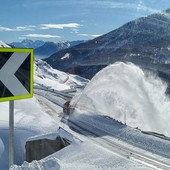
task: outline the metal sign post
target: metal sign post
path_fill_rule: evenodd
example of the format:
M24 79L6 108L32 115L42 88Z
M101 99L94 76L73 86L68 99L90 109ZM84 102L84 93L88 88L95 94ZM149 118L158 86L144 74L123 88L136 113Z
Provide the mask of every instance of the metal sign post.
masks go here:
M9 101L9 169L12 164L13 166L14 158L14 101L12 100L13 101Z

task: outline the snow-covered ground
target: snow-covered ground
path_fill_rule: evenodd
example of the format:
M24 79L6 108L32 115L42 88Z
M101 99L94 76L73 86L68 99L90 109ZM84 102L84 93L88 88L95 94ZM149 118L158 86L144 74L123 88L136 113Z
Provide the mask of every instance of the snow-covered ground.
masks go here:
M44 107L48 107L48 101L44 98L35 94L34 98L29 99L17 100L14 102L15 108L14 112L15 112L14 118L15 120L15 158L14 162L19 165L22 164L25 158L24 154L25 150L25 143L28 138L35 135L45 134L47 133L56 132L59 127L59 122L58 124L54 118L60 115L55 115L62 111L61 107L54 106L54 104L50 103L50 107L58 110L54 111L51 116L49 112L48 113L49 107L47 113L44 111ZM42 88L61 91L75 91L76 88L82 87L89 81L75 75L69 75L65 73L52 69L48 64L40 60L35 60L35 67L34 65L35 71L34 77L35 81L34 84L35 88L35 92L40 91L41 87ZM2 102L0 105L1 110L0 125L0 169L8 169L8 131L9 109L9 102ZM44 100L44 103L40 103L39 100ZM42 91L40 93L44 94ZM62 101L65 102L66 100Z
M145 166L140 163L135 163L135 161L129 161L129 160L118 155L108 151L99 146L87 141L80 144L79 143L73 144L72 145L67 147L67 149L64 149L39 161L33 161L33 162L29 164L26 162L20 167L15 166L10 169L17 170L26 170L28 169L33 170L37 169L38 170L42 169L49 170L60 170L58 169L67 170L73 170L71 169L78 170L104 170L102 169L111 170L113 169L118 170L123 170L125 169L130 170L134 169L143 170L151 170L151 168Z
M133 142L125 143L129 140L128 132L136 130L127 126L117 126L119 133L116 135L123 136L121 140L112 136L107 133L92 138L87 135L80 134L72 130L69 124L62 123L63 117L61 105L66 101L71 99L73 95L78 94L71 103L76 107L76 110L71 118L75 123L78 120L90 124L89 129L92 125L96 129L100 127L112 133L116 126L112 127L113 120L103 117L103 115L112 117L124 122L124 110L127 114L126 119L127 124L141 128L146 127L150 130L162 130L162 133L169 134L168 128L164 128L165 118L169 120L168 110L169 100L164 94L166 86L162 81L155 77L150 75L146 75L141 69L131 64L115 63L97 74L91 82L84 88L88 81L78 76L66 74L52 68L46 63L40 60L35 60L35 73L34 77L35 91L34 98L15 101L15 165L9 170L25 170L32 169L47 170L60 169L64 170L73 169L83 170L88 169L136 169L153 169L153 167L148 166L129 157L120 155L105 147L97 142L102 140L104 136L119 141L123 145L130 147ZM34 161L30 163L24 162L25 144L26 140L31 140L41 138L55 138L58 133L71 140L72 144L57 152L39 161ZM1 112L0 125L0 169L4 170L8 169L8 122L8 102L0 103ZM150 148L153 144L144 139L151 138L151 141L157 141L161 145L159 149L163 151L165 144L168 145L169 141L162 142L163 140L151 136L146 138L141 136L137 137L133 133L133 138L137 139L142 138L143 142L146 146L142 149L147 149L147 144ZM154 124L148 114L153 114L151 111L157 111L152 116L158 116L153 120L158 122L158 128L154 129ZM64 128L68 133L61 133L61 129L59 132L59 127ZM158 97L153 94L157 90ZM162 109L156 107L158 104ZM158 115L160 110L162 116ZM137 144L132 147L136 148ZM156 156L159 158L162 156ZM116 125L116 120L114 124ZM139 135L140 133L135 133Z
M50 65L45 62L44 62L41 60L39 60L35 59L35 79L34 77L35 85L36 85L48 87L57 90L65 90L74 89L80 86L81 87L85 86L89 81L89 80L79 77L81 76L74 75L70 75L72 74L62 72L52 68Z

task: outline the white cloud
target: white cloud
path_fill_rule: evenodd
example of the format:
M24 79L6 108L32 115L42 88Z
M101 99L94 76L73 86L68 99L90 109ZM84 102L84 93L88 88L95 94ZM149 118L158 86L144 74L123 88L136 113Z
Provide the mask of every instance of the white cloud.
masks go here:
M98 2L96 5L100 6L102 8L114 8L127 9L131 9L139 11L146 11L150 13L154 13L159 12L161 11L159 10L145 6L146 5L142 2L144 1L139 0L141 1L134 1L134 3L122 2L120 2L110 1L107 0L103 2L99 1Z
M102 35L103 34L77 34L78 36L89 37L98 37Z
M78 34L78 36L82 36L87 37L85 36L90 36L90 34Z
M67 24L42 24L40 25L40 29L57 29L70 28L77 28L81 25L77 23L69 23Z
M12 31L12 29L10 28L0 26L0 31Z
M26 34L28 35L24 35L24 37L31 38L60 38L60 36L47 34Z
M79 32L80 31L76 28L71 29L71 32L69 33L73 33L78 34Z
M0 31L12 31L10 32L15 31L31 31L35 30L36 26L30 25L26 25L24 26L20 26L13 28L6 27L0 26Z
M95 34L90 36L94 37L98 37L102 35L103 34Z
M101 0L103 1L99 0L87 0L83 2L86 3L84 4L90 6L88 7L99 8L103 8L107 9L111 8L116 9L130 9L138 11L136 12L142 11L150 13L153 13L160 12L160 10L146 6L143 2L143 0L138 0L131 2L133 1L126 2L122 0Z

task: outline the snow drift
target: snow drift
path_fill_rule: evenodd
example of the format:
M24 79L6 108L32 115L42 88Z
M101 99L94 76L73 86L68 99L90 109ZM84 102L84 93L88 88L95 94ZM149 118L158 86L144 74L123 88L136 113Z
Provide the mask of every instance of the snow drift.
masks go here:
M91 112L109 116L120 121L125 122L129 125L133 127L138 127L143 130L153 131L164 134L170 136L170 123L169 125L170 117L170 100L165 94L167 86L164 82L155 75L144 71L135 65L131 63L126 64L121 62L117 62L105 68L96 74L89 84L86 87L80 96L73 97L72 104L78 108L82 108L90 111Z

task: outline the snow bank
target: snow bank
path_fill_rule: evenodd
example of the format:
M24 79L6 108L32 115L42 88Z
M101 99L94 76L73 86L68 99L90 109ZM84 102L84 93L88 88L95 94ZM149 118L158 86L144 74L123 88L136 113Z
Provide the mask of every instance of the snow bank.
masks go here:
M18 100L14 101L14 124L15 122L14 126L17 127L29 128L30 130L34 130L38 131L42 133L48 132L53 129L54 131L54 128L58 128L58 126L52 117L43 111L39 103L35 97L28 99ZM1 111L0 124L0 128L7 128L8 124L7 123L9 120L9 103L7 102L1 102L0 105Z
M60 166L57 159L54 156L53 158L49 158L45 160L37 161L33 161L32 163L24 162L22 166L21 167L16 165L13 166L9 169L12 170L59 170L60 168Z
M37 134L37 132L29 129L27 128L15 128L14 133L14 163L18 165L20 165L24 162L25 158L25 143L28 137L32 136L36 134ZM8 127L1 129L1 126L0 128L0 169L4 170L8 170L8 164L9 142L9 132ZM0 123L1 125L1 121Z
M58 71L58 70L53 69L50 65L45 62L41 60L37 60L36 58L35 62L35 66L34 64L35 70L35 74L34 72L35 78L34 77L35 84L37 84L42 85L48 87L55 88L53 89L60 90L69 89L71 88L67 85L61 82L64 82L68 77L66 73Z
M147 169L151 169L147 167L146 166L136 162L129 160L111 152L100 147L92 143L88 142L82 142L84 143L75 144L68 146L56 153L39 161L34 161L31 163L23 162L25 163L21 166L16 166L16 165L10 168L10 170L41 170L72 170L87 170L91 169L93 170L112 169L127 170L136 169L140 170Z
M59 127L58 131L57 129L55 133L50 133L41 135L37 135L32 137L29 137L27 141L33 141L43 139L47 139L54 140L58 137L56 136L60 136L60 137L67 140L68 141L70 142L68 143L79 143L83 142L72 134L60 127Z
M91 81L86 87L80 96L76 96L72 101L72 104L79 108L92 111L92 112L104 115L107 115L120 121L125 122L129 125L133 127L138 127L143 130L147 130L165 134L166 135L170 136L170 123L169 125L170 118L170 100L165 94L166 88L167 88L166 84L157 77L149 73L144 72L143 70L131 63L126 63L118 62L105 68L95 75L95 76Z
M30 129L38 131L41 133L45 133L53 131L59 127L56 123L56 121L47 113L45 113L39 103L35 97L34 97L30 99L26 99L15 101L15 109L16 109L14 117L15 121L15 125L18 127L26 127Z
M14 102L15 107L14 114L14 122L15 120L14 127L15 127L14 134L14 163L18 165L20 165L24 162L25 158L25 145L26 141L29 137L50 132L54 132L58 127L58 125L47 113L43 112L38 102L35 98L31 98L33 99L29 99L19 100ZM1 110L0 125L0 169L5 170L9 169L8 166L8 161L9 145L8 147L9 139L9 128L8 124L9 110L9 103L7 102L1 102L0 105Z

